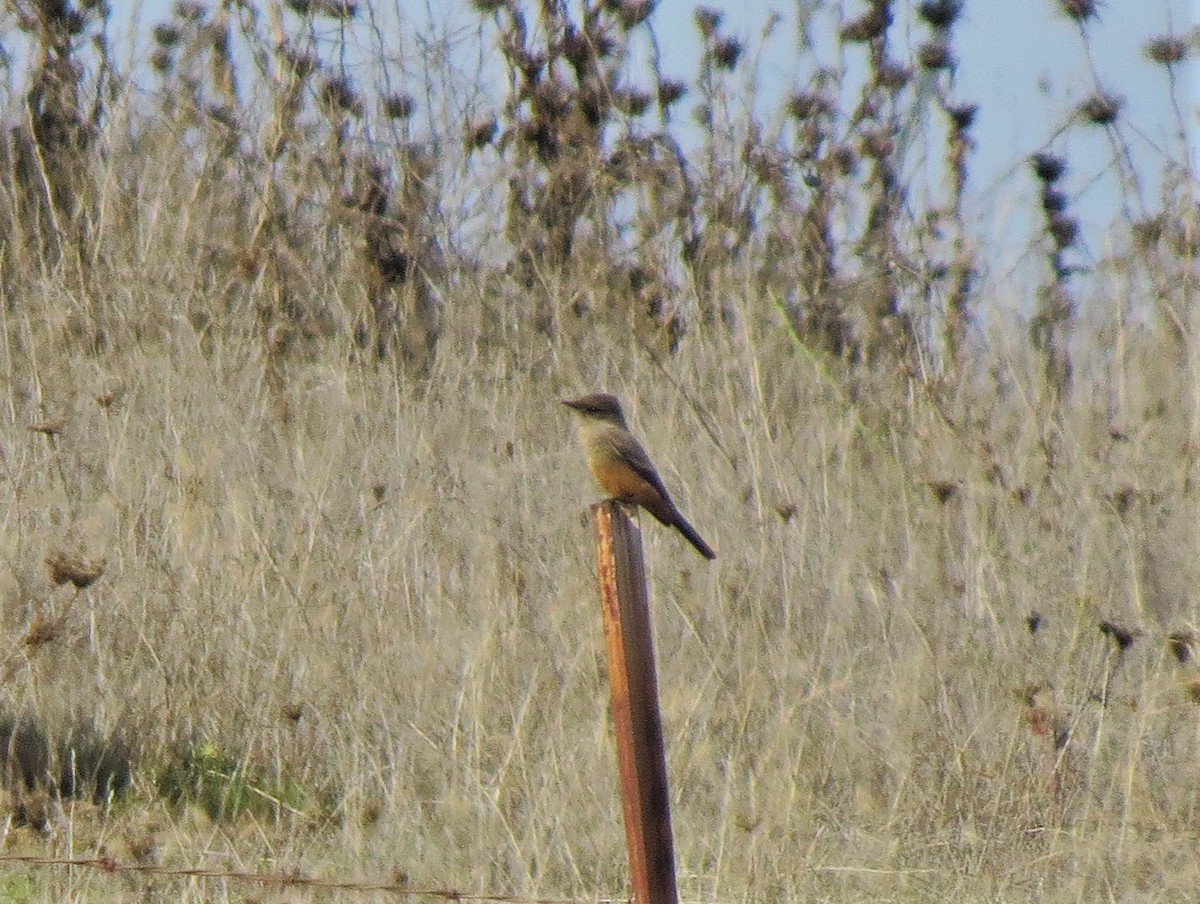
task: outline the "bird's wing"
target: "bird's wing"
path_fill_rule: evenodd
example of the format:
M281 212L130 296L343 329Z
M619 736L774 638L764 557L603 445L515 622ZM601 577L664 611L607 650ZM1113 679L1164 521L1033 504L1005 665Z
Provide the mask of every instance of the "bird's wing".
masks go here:
M621 442L615 443L616 450L620 456L631 468L636 474L656 490L669 507L673 509L674 505L667 490L644 449L638 441L626 433Z

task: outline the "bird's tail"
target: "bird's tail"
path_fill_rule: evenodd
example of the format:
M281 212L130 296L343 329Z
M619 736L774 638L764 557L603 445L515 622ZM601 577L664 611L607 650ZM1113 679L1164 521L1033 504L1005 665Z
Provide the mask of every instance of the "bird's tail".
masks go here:
M676 511L673 525L695 548L705 559L712 560L716 558L716 554L686 519Z

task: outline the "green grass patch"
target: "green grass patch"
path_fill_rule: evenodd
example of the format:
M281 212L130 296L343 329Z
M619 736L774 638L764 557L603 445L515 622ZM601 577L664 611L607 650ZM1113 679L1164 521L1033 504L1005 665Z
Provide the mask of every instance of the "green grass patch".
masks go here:
M156 774L156 789L173 807L196 806L214 820L225 821L248 815L262 818L279 819L288 814L306 815L312 804L312 798L299 783L289 779L271 776L248 765L245 759L234 755L213 741L181 747Z

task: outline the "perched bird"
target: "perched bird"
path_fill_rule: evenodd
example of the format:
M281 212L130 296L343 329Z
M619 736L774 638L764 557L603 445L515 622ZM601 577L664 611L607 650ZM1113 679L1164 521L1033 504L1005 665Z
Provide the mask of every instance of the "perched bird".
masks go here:
M675 528L707 559L715 559L716 554L675 506L643 447L629 430L617 398L607 393L594 393L575 399L562 401L576 413L580 439L586 453L589 466L602 488L620 503L643 507L660 522Z

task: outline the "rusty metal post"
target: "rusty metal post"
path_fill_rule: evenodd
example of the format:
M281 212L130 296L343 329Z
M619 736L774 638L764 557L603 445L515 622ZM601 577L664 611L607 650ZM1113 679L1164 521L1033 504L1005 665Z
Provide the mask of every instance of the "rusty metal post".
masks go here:
M607 650L612 707L631 875L635 904L678 904L666 764L659 706L650 616L640 532L618 504L611 500L594 505L592 509L596 527L599 583Z

